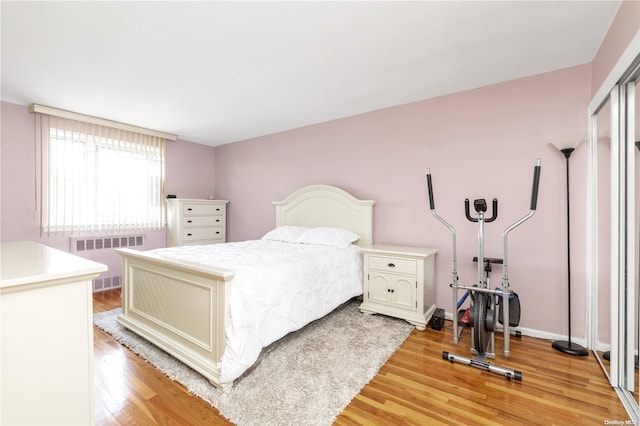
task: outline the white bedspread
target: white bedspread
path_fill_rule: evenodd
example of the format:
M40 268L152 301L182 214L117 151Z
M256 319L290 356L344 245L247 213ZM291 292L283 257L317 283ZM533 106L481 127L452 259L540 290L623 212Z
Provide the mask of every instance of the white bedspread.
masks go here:
M361 250L356 246L341 248L331 246L289 243L269 240L253 240L234 243L176 247L153 250L156 255L231 269L236 272L231 284L230 303L230 320L226 329L226 347L221 363L221 381L225 383L233 381L255 362L263 347L325 315L347 300L363 293Z

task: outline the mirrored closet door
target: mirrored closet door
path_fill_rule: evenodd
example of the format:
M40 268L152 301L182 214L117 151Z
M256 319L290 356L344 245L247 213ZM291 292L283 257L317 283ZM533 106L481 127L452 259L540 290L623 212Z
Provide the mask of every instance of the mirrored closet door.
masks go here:
M635 195L640 186L640 142L640 115L638 83L640 79L640 55L633 60L609 93L591 105L589 151L589 230L588 243L590 252L589 291L590 316L589 345L598 359L607 377L634 421L640 422L640 396L637 367L640 344L639 306L638 302L640 238L637 233L640 228L640 198Z
M595 174L594 178L596 193L594 200L597 213L595 217L596 229L595 237L597 242L595 254L597 266L594 271L597 276L597 290L593 299L596 314L595 328L593 332L595 342L592 346L606 374L610 377L611 329L611 271L610 267L611 253L611 193L612 189L611 170L611 103L609 97L592 117L592 131L594 136L592 149L595 160Z
M636 249L636 269L633 271L634 279L635 298L634 303L634 324L635 328L634 337L634 394L640 407L640 386L638 378L640 346L640 315L639 311L640 307L640 197L637 192L640 191L640 76L636 76L635 81L634 118L633 122L635 127L633 142L635 148L634 153L635 175L635 216L634 220L635 230L634 246Z
M618 231L618 275L617 304L611 307L618 306L617 320L612 316L617 327L611 327L617 334L618 352L614 360L612 356L611 370L615 369L622 399L629 399L628 406L632 408L636 419L640 416L640 396L637 391L636 363L638 344L638 323L637 270L639 263L636 254L640 253L637 243L637 217L636 187L636 171L637 167L636 128L637 82L640 77L640 64L637 66L619 87L619 132L618 175L619 184L618 193L619 216Z

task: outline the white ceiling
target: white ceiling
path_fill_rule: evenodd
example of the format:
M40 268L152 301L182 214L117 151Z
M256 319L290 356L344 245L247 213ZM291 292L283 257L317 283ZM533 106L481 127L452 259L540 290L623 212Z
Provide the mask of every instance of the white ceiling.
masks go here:
M621 1L403 2L22 2L0 2L1 25L1 100L24 105L36 103L176 134L182 139L214 146L312 124L591 62L619 7Z

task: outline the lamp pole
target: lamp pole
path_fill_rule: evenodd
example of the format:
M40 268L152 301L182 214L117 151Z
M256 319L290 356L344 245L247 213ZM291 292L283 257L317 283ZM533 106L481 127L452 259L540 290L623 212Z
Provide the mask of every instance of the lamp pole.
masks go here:
M567 216L567 281L568 307L568 341L555 341L551 344L553 348L561 352L571 355L580 356L584 356L588 355L587 350L581 346L571 342L571 272L570 229L570 194L569 190L570 186L569 175L569 158L576 148L566 148L560 150L565 157L566 163L566 196L567 202L566 206Z

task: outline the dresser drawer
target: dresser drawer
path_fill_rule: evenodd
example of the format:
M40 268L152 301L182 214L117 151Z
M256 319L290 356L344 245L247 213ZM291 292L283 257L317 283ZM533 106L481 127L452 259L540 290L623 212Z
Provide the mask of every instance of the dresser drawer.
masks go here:
M183 219L183 225L185 228L200 227L218 226L222 226L223 222L222 216L185 216Z
M183 213L185 216L200 215L205 215L209 216L218 215L222 215L225 207L220 205L202 204L191 204L185 203L183 206Z
M201 228L185 229L183 236L183 240L186 242L190 241L205 240L211 240L218 239L222 240L223 236L223 232L222 227L207 227Z
M398 273L415 275L417 272L417 264L415 260L398 258L383 256L369 256L368 268L388 272L393 272Z

